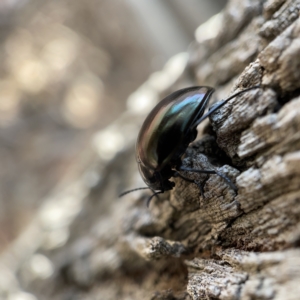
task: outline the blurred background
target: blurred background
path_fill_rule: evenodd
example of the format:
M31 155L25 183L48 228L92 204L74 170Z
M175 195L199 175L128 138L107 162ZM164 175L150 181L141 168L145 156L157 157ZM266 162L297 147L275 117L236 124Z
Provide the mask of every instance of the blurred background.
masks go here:
M151 73L162 68L168 59L178 53L186 50L194 38L195 29L213 15L220 11L226 4L226 0L52 0L0 0L0 194L0 252L4 250L10 242L14 240L30 221L46 196L65 177L89 143L92 135L112 122L126 109L126 98L144 82Z

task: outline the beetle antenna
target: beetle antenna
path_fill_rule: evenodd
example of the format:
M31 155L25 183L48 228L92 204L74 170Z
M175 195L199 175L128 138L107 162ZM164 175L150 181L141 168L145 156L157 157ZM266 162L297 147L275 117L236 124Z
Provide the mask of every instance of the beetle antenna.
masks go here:
M252 87L248 88L247 88L234 94L228 98L224 100L220 103L211 109L199 119L195 125L196 128L202 121L208 117L217 110L221 108L223 106L230 100L248 91L255 89L263 88L263 86L259 85L255 86Z
M157 191L159 192L155 192L148 198L147 203L147 207L149 208L150 203L153 197L157 196L159 194L164 193L164 191Z
M128 190L124 192L119 195L119 198L124 196L125 195L138 190L149 189L151 188L147 187L140 187L142 188L137 188L130 190Z

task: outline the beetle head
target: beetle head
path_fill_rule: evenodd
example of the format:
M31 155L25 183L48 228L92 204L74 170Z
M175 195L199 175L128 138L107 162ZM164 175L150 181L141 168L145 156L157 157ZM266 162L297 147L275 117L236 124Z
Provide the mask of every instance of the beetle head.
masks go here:
M174 182L167 180L173 175L173 171L167 171L169 172L163 171L157 171L145 166L141 163L138 163L138 166L140 174L146 184L150 189L158 191L158 190L163 192L166 191L170 190L175 186Z

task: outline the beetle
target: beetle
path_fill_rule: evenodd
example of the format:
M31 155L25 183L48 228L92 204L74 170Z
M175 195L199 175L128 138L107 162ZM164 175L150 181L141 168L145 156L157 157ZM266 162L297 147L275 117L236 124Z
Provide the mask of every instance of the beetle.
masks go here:
M179 171L185 171L209 174L216 174L224 179L233 190L237 191L236 186L223 174L215 170L205 170L185 168L182 167L181 158L185 152L189 144L196 139L197 133L197 127L201 122L223 106L230 100L250 90L260 88L262 86L254 86L243 90L236 93L212 107L205 115L204 112L214 91L213 87L205 86L196 86L186 88L173 92L158 103L152 110L146 118L139 132L136 145L136 159L139 171L147 187L139 188L124 192L119 196L141 189L150 189L154 192L149 198L147 202L147 207L152 198L157 195L173 189L176 184L168 179L172 177L180 177L188 181L195 183L199 186L202 196L204 196L203 187L193 180L183 176Z

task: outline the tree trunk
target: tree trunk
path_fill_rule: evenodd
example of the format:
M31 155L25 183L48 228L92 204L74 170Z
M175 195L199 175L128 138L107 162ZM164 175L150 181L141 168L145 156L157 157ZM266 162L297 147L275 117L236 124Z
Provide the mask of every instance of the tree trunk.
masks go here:
M95 153L91 148L82 159L78 180L59 188L47 201L30 227L2 257L3 277L0 286L3 295L27 290L39 299L279 299L300 299L300 99L300 22L299 17L300 1L292 0L231 0L222 14L203 25L196 31L196 40L188 55L181 54L173 58L160 73L154 74L128 101L129 108L120 119L96 136L93 142ZM218 170L228 176L238 188L237 195L220 176L186 173L185 175L204 184L204 198L197 185L178 178L174 179L176 185L173 190L152 200L149 208L145 207L149 192L141 191L117 198L120 191L144 185L138 174L134 158L134 141L141 123L150 107L169 92L188 85L208 85L216 88L215 101L248 87L261 84L263 88L250 91L232 100L199 126L199 139L188 148L183 159L183 166ZM144 114L137 110L144 107Z

